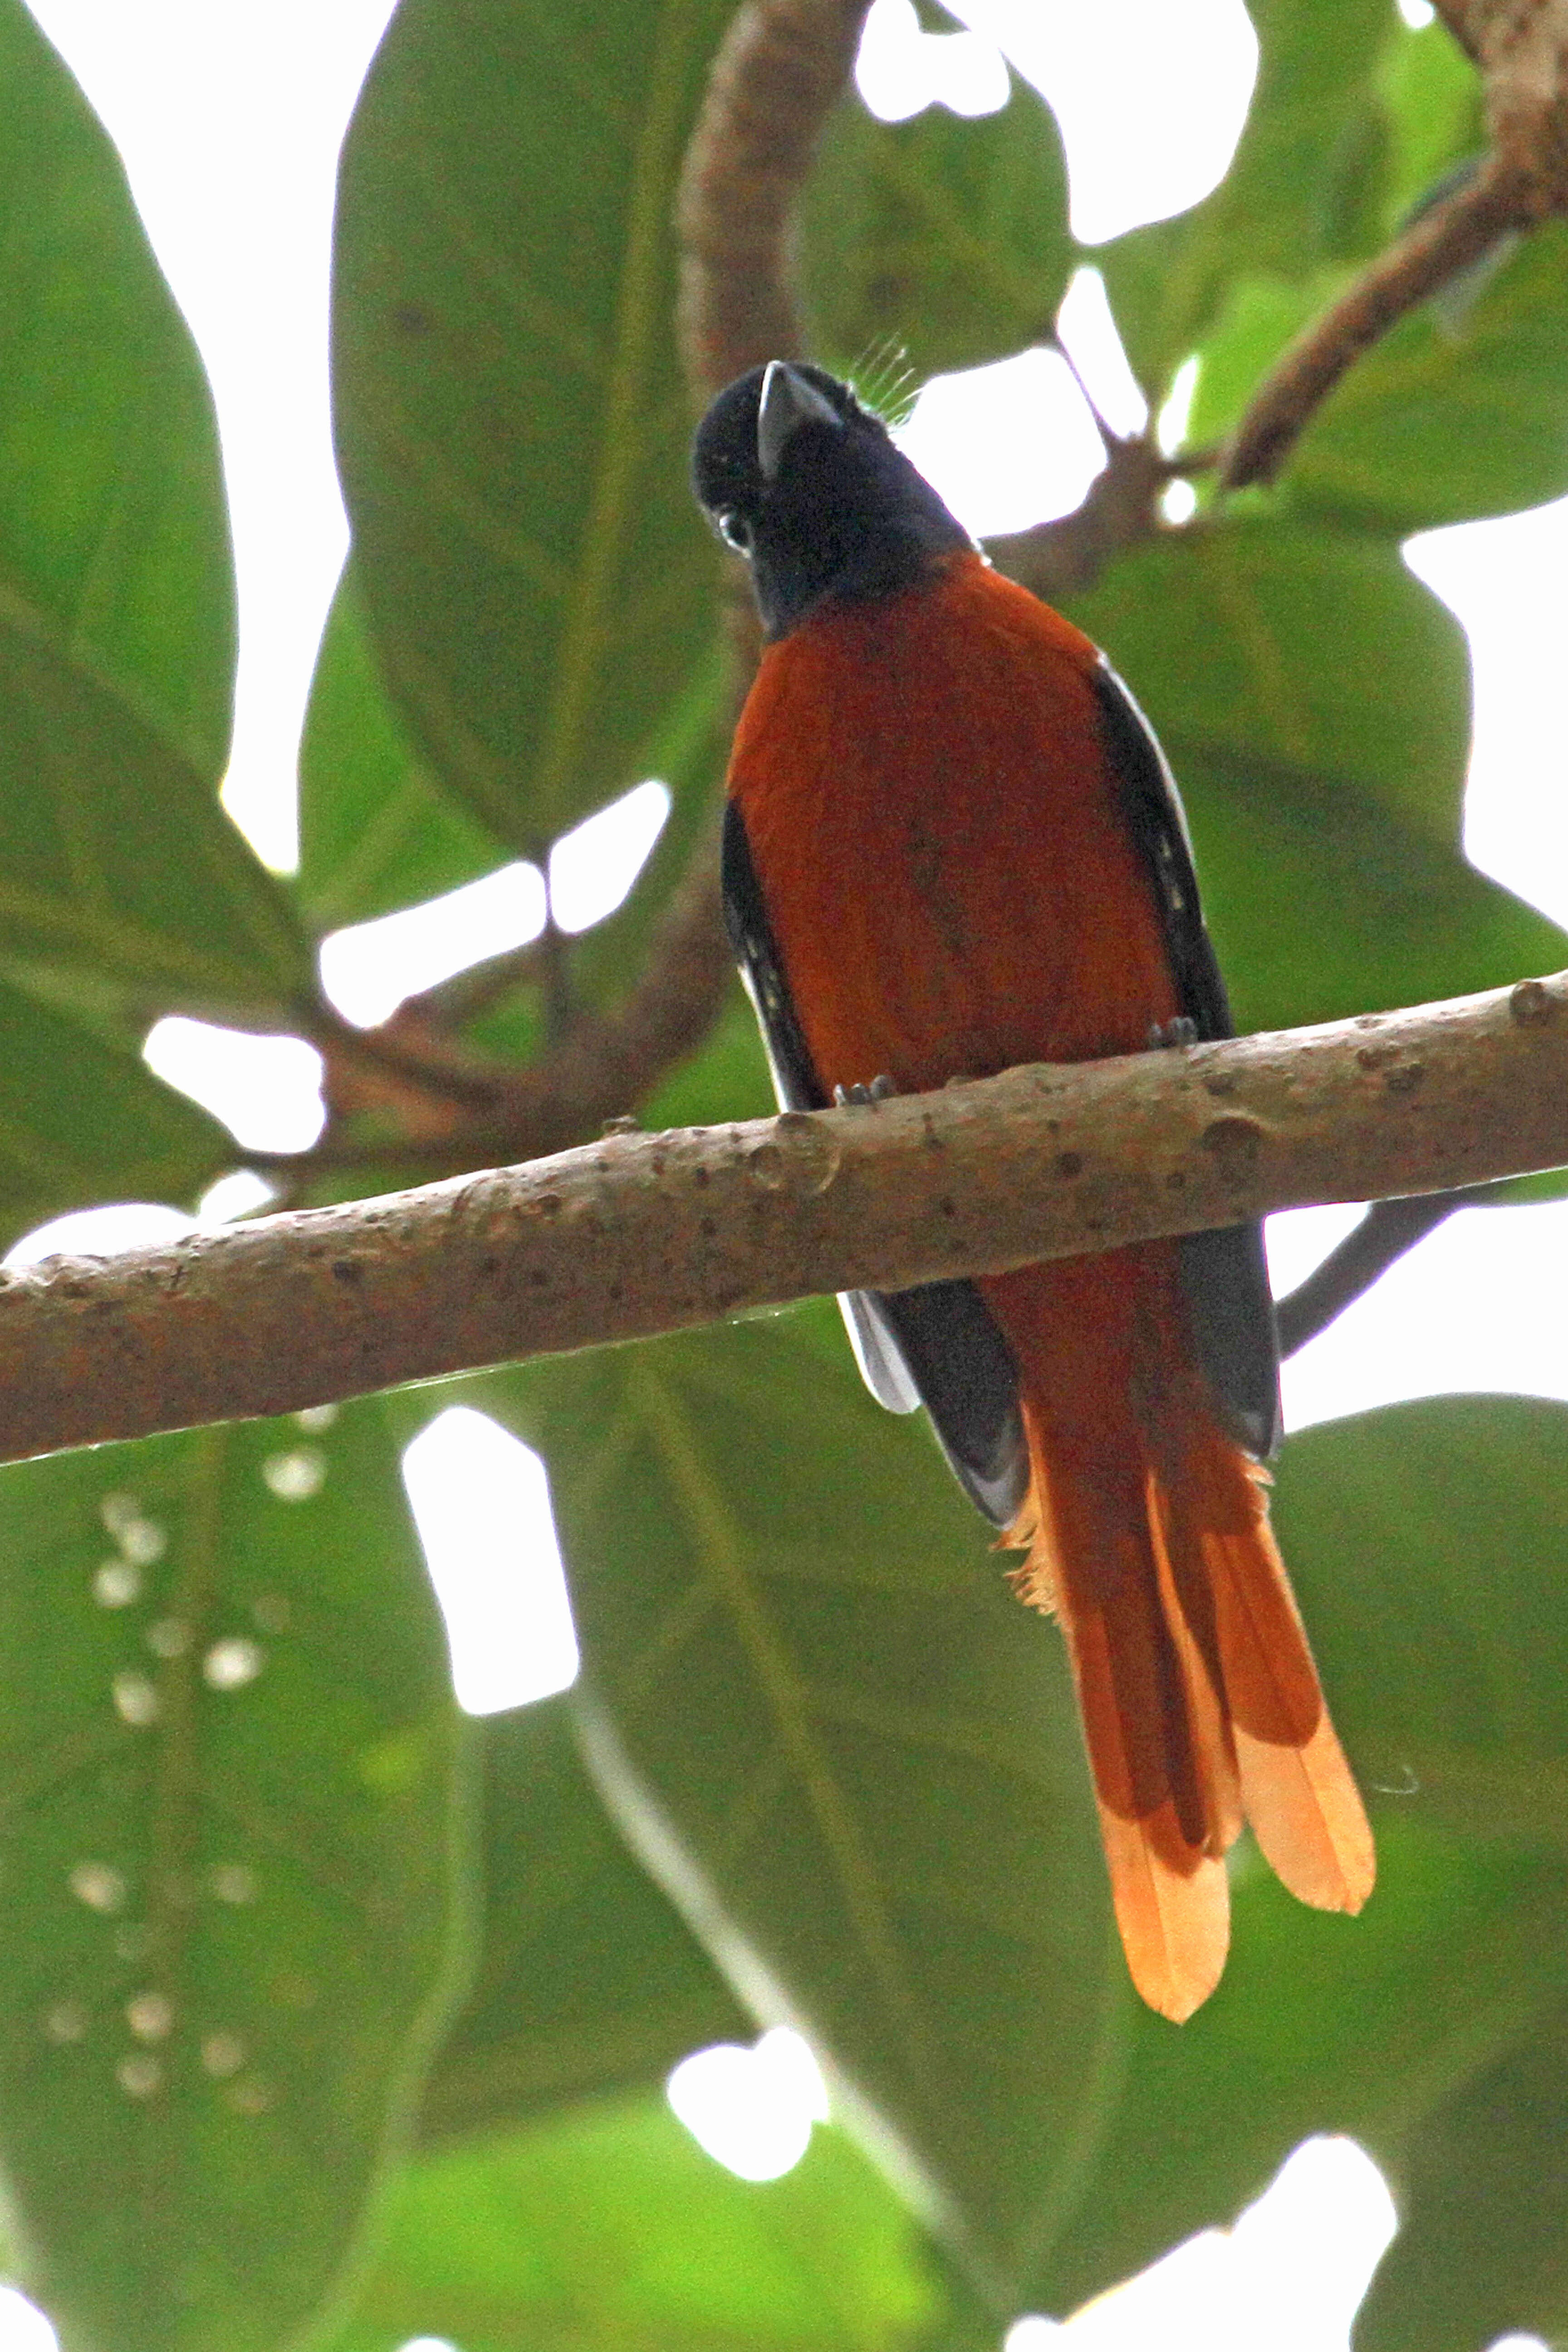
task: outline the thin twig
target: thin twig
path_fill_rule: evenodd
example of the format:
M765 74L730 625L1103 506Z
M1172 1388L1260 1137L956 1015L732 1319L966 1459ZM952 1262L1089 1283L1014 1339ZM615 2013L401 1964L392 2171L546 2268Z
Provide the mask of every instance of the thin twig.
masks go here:
M336 1062L351 1071L368 1069L397 1081L400 1087L440 1105L461 1107L482 1114L489 1112L507 1074L500 1065L487 1066L481 1058L454 1041L413 1039L384 1025L363 1030L350 1023L322 997L300 1006L299 1015L302 1034L321 1051L330 1068Z
M1233 439L1220 478L1224 488L1272 480L1305 425L1350 366L1401 318L1484 257L1500 239L1568 210L1568 0L1438 0L1445 21L1479 68L1485 86L1489 153L1472 179L1415 218L1402 235L1284 355L1263 381Z
M405 999L399 1008L399 1015L447 1032L457 1031L504 1001L515 992L542 979L544 961L541 936L521 947L493 956Z
M572 1033L576 1009L572 965L573 938L556 924L552 903L547 913L545 926L537 944L541 952L541 971L544 1039L548 1049L557 1049Z
M735 978L721 921L716 820L702 828L685 875L674 890L655 929L644 970L628 995L611 1013L581 1013L558 1043L520 1070L499 1066L487 1075L486 1094L461 1117L434 1118L421 1128L404 1121L385 1135L345 1138L334 1130L306 1152L295 1155L251 1153L250 1162L298 1188L315 1170L378 1169L430 1177L470 1171L504 1160L538 1158L598 1136L606 1120L633 1111L666 1074L701 1046Z
M1280 1356L1288 1359L1321 1333L1357 1299L1368 1292L1398 1260L1460 1208L1479 1204L1493 1195L1496 1187L1485 1183L1413 1197L1398 1197L1373 1202L1357 1224L1307 1278L1276 1305Z
M53 1260L0 1279L0 1458L246 1414L274 1413L470 1367L674 1330L828 1289L900 1287L1221 1225L1289 1206L1444 1190L1568 1162L1568 972L1447 1004L1074 1066L1033 1066L929 1094L725 1128L616 1137L551 1160L358 1204L275 1216L110 1261Z
M999 570L1047 602L1056 603L1093 585L1114 553L1152 535L1158 528L1157 494L1173 477L1173 466L1152 443L1141 438L1114 441L1106 464L1074 512L1020 532L989 538L985 549Z
M1408 312L1486 254L1504 236L1530 224L1517 174L1490 163L1473 181L1423 215L1282 355L1259 385L1230 444L1219 474L1221 487L1232 489L1273 479L1312 415L1356 360Z

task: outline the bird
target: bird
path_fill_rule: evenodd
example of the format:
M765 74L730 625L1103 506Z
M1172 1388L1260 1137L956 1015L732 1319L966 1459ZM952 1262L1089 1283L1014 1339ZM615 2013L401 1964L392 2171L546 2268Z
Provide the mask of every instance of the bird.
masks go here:
M813 363L778 359L745 373L715 397L695 433L692 486L717 535L747 562L765 643L732 740L721 845L724 921L757 1013L781 1108L808 1110L928 1090L1021 1064L1090 1060L1233 1034L1226 990L1201 910L1190 839L1174 781L1148 721L1101 652L1067 619L999 572L853 388ZM1333 1726L1268 1514L1268 1460L1279 1441L1278 1352L1260 1224L1253 1223L963 1279L841 1298L849 1339L870 1392L894 1412L924 1409L952 1472L1018 1563L1011 1578L1020 1600L1060 1622L1075 1682L1118 1927L1133 1985L1152 2009L1181 2022L1218 1984L1230 1938L1226 1855L1246 1821L1278 1878L1307 1905L1353 1914L1373 1885L1373 1841Z

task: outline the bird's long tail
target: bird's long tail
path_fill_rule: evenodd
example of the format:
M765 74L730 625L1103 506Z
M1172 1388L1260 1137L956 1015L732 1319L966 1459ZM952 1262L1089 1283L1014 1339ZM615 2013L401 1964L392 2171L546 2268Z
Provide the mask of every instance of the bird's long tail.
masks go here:
M1225 1854L1246 1820L1279 1879L1300 1898L1321 1908L1358 1911L1373 1884L1373 1847L1360 1797L1331 1725L1267 1512L1267 1475L1225 1433L1192 1352L1173 1251L1157 1246L1026 1269L984 1286L1018 1362L1032 1475L1029 1497L1005 1540L1028 1554L1012 1579L1022 1599L1059 1617L1072 1659L1121 1935L1136 1988L1152 2007L1178 2021L1191 2014L1218 1982L1229 1937Z

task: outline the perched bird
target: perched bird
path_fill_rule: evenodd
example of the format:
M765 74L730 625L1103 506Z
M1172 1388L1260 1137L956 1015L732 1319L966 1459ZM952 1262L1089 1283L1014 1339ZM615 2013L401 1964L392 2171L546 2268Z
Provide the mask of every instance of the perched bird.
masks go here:
M785 1108L928 1089L1023 1063L1094 1058L1231 1033L1226 996L1203 921L1181 803L1159 746L1129 691L1081 632L994 569L851 389L817 367L776 361L739 379L715 399L695 437L695 492L721 537L748 559L767 644L734 739L723 847L725 914ZM1354 1912L1373 1882L1373 1844L1268 1521L1264 1463L1278 1441L1275 1330L1258 1227L1250 1225L841 1302L867 1384L893 1411L925 1409L959 1481L1023 1561L1012 1579L1023 1601L1058 1617L1072 1661L1121 1938L1137 1990L1169 2018L1186 2018L1217 1983L1229 1938L1226 1854L1246 1818L1283 1884L1308 1904Z

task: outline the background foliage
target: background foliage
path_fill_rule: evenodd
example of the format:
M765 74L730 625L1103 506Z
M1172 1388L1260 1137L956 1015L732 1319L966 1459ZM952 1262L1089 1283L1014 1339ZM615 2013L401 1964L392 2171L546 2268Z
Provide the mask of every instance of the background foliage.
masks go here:
M1511 1399L1440 1400L1311 1430L1282 1464L1279 1518L1338 1717L1378 1817L1380 1892L1358 1924L1307 1915L1243 1858L1226 1986L1179 2036L1135 2003L1115 1947L1057 1636L1018 1612L929 1444L867 1402L823 1309L457 1383L549 1461L586 1663L577 1693L476 1728L457 1718L395 1465L429 1399L355 1405L326 1426L246 1426L41 1462L1 1474L0 2149L16 2269L79 2352L282 2345L309 2326L355 2352L439 2332L471 2352L917 2352L991 2345L1019 2309L1063 2310L1247 2200L1307 2131L1353 2130L1395 2181L1405 2222L1358 2327L1363 2352L1473 2352L1507 2326L1568 2330L1562 2157L1568 2096L1568 1412ZM688 415L672 331L674 179L729 0L403 0L362 96L342 159L335 301L336 419L355 550L323 642L302 753L304 865L292 884L268 875L217 810L234 647L226 530L211 404L106 141L18 0L0 0L0 1240L98 1199L191 1199L237 1155L223 1130L145 1070L140 1040L169 1011L321 1034L315 940L526 855L649 772L675 795L667 835L624 910L561 957L580 1013L623 996L701 832L723 754L712 555L683 486ZM1411 316L1323 407L1277 491L1196 515L1122 551L1072 608L1136 685L1180 772L1241 1021L1270 1026L1440 996L1568 962L1568 940L1465 863L1458 838L1469 698L1460 633L1400 561L1401 534L1568 491L1568 230L1550 229L1507 257L1461 310ZM1439 26L1410 31L1384 0L1254 0L1263 68L1233 169L1204 204L1093 254L1152 408L1195 354L1194 450L1234 423L1263 366L1479 136L1475 79ZM816 352L846 365L892 334L921 370L976 364L1046 337L1078 256L1049 110L1021 85L996 116L879 125L849 100L830 128L804 221L801 291ZM745 2188L695 2151L658 2096L671 2062L760 2018L801 2022L830 2066L845 2119L784 2182ZM732 1000L702 1050L639 1106L647 1121L734 1117L767 1099L750 1022ZM560 1015L559 967L474 1013L470 1042L527 1055ZM388 1109L347 1102L350 1133L386 1136Z

